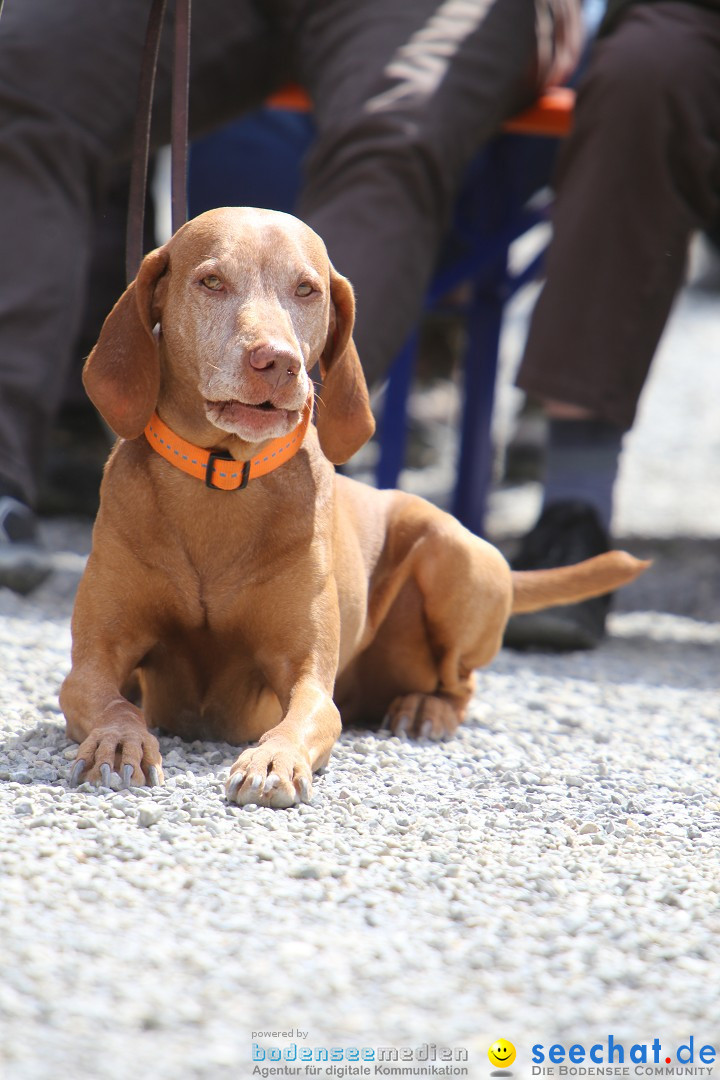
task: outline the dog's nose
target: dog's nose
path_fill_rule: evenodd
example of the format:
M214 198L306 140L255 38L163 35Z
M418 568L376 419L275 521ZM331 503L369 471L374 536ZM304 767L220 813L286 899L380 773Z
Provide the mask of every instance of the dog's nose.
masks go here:
M302 360L291 349L265 343L250 350L248 356L250 366L255 370L261 372L268 372L272 371L290 376L297 376L302 365Z

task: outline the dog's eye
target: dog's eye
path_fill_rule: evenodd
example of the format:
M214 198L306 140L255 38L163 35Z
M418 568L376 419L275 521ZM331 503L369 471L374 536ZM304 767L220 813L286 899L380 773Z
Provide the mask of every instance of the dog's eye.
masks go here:
M310 295L315 291L310 283L306 282L301 282L297 287L295 293L298 296L302 297L306 297Z
M209 275L201 279L201 284L210 290L217 291L221 289L223 284L220 278L215 275Z

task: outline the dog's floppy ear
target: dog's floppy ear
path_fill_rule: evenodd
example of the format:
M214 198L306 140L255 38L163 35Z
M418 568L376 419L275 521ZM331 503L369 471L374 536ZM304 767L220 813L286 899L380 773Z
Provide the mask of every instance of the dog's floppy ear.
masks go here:
M352 337L355 308L353 292L350 283L330 266L331 316L328 338L319 362L323 386L317 405L316 421L321 448L328 459L335 464L342 464L366 443L376 428L370 407L367 385Z
M160 368L158 346L152 330L160 314L154 301L157 283L168 266L168 253L163 247L148 254L143 261L134 282L130 284L105 320L97 343L87 359L83 373L83 382L90 399L115 433L125 439L132 439L141 435L157 403L160 384Z

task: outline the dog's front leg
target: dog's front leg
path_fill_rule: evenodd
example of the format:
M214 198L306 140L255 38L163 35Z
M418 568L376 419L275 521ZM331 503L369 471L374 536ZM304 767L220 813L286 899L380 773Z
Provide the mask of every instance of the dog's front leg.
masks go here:
M148 731L141 712L118 694L116 700L102 711L98 722L80 742L70 778L70 784L73 788L82 781L109 786L112 773L117 772L120 776L124 786L145 785L153 786L163 783L164 778L158 739ZM79 741L75 727L69 721L67 727L69 736Z
M309 611L306 598L294 608L289 602L285 625L296 627L294 633L268 625L257 659L283 710L283 720L263 734L258 745L245 750L232 766L226 789L228 799L241 805L252 803L276 807L287 807L311 798L313 773L326 765L341 730L340 714L332 698L339 660L340 617L336 590L331 580L323 594L314 598Z
M262 736L258 745L243 752L232 766L226 790L228 799L241 805L252 803L276 807L287 807L301 801L309 802L312 794L312 774L326 765L341 729L340 715L331 697L331 690L314 676L300 678L290 693L286 714L281 722Z
M70 778L71 787L84 780L109 786L111 774L116 770L125 785L155 785L163 782L162 764L158 741L148 730L142 711L124 696L136 666L154 642L137 628L142 624L128 599L112 603L113 592L99 582L89 566L79 588L73 618L72 668L60 689L60 705L65 716L68 737L80 744Z
M141 710L124 697L118 687L119 683L98 657L95 662L77 663L61 687L60 703L65 716L68 736L80 744L70 778L71 787L84 780L109 786L112 773L117 772L125 785L157 785L164 781L158 740L149 732Z

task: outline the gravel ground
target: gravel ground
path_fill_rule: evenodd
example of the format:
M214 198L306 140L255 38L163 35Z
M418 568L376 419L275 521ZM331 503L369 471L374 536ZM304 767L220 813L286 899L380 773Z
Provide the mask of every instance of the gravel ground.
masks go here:
M666 492L677 424L662 423L649 400L655 440L638 429L636 459L628 462L622 495L646 547L659 553L659 567L625 593L601 650L564 657L503 653L481 677L469 719L453 742L437 745L359 731L345 732L325 775L317 780L313 804L288 811L230 807L223 800L223 780L236 753L230 746L162 740L167 785L151 791L67 790L73 748L66 739L55 696L68 665L70 609L90 534L87 525L49 522L47 536L58 555L55 577L28 601L0 591L0 1075L15 1080L55 1077L251 1078L253 1045L419 1048L427 1044L468 1050L465 1076L488 1077L487 1046L501 1036L517 1045L516 1077L531 1076L530 1048L534 1043L660 1042L674 1061L677 1042L720 1045L720 877L718 873L720 801L717 749L720 610L716 601L717 543L707 525L716 490L689 508L680 487L671 506L683 536L668 541ZM693 373L717 385L718 321L697 291L684 301L686 323L706 319ZM717 430L709 440L692 440L691 478L718 476ZM664 370L681 370L685 354L678 348L664 364L658 398L667 399ZM642 452L653 483L649 496ZM665 455L667 471L650 467Z

